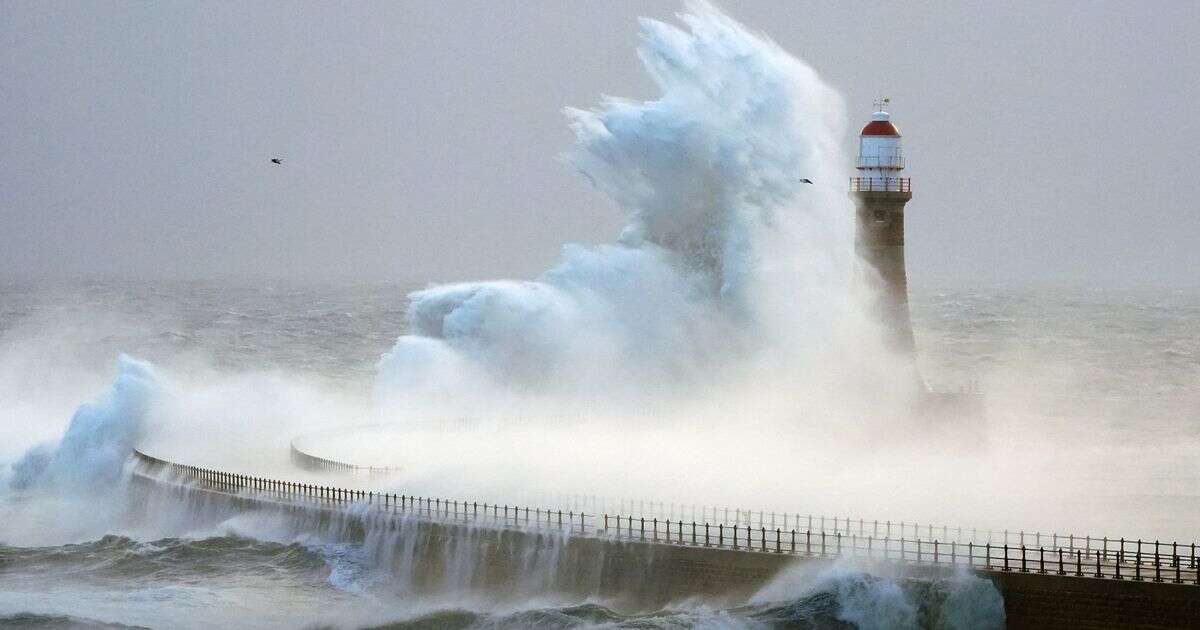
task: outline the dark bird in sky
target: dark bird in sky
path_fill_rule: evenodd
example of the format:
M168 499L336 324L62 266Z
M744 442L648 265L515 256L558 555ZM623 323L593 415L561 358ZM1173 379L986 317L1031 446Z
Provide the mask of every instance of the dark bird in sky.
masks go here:
M802 178L798 181L801 183L809 184L813 184L813 183L810 179L806 178Z
M271 160L270 158L270 162L275 165L281 165L283 161L281 158L272 158Z

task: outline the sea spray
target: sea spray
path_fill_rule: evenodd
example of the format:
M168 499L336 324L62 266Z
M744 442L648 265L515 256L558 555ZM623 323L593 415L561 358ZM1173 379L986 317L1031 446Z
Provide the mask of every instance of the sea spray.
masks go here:
M161 391L160 379L150 365L122 354L117 361L117 375L109 391L97 401L80 406L73 416L61 440L56 444L44 444L33 447L13 465L9 482L12 488L24 490L40 485L51 486L74 491L85 491L108 488L119 479L123 467Z
M988 580L964 569L940 571L922 571L901 565L843 558L833 563L797 563L782 572L750 599L756 619L773 624L803 620L812 623L835 620L863 630L879 630L933 628L944 630L1001 629L1005 623L1003 600L997 588Z
M663 95L645 103L609 97L595 110L566 109L577 143L567 157L583 176L627 213L628 222L615 243L596 247L565 245L560 263L533 281L477 282L434 287L410 294L409 331L379 363L377 391L383 399L410 399L420 393L442 400L471 394L493 410L504 392L532 392L585 400L602 389L606 400L620 399L638 404L691 393L699 386L722 386L742 373L741 369L769 354L771 370L804 373L839 340L874 335L868 326L846 335L847 322L857 318L851 285L854 271L852 210L840 184L847 163L839 149L845 126L841 98L808 66L705 3L696 2L680 17L687 29L643 19L639 56Z

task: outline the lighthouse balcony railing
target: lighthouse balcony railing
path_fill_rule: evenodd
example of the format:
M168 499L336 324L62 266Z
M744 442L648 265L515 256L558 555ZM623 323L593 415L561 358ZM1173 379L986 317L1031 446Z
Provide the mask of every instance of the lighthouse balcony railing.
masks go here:
M910 178L872 178L852 177L850 180L850 192L911 192L911 183Z

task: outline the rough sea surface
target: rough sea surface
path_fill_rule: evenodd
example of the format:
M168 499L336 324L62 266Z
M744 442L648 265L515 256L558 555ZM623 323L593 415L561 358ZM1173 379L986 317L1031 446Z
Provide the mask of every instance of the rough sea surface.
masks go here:
M260 539L236 523L168 539L129 531L33 544L11 542L27 535L0 518L0 626L34 628L119 627L383 627L408 628L625 627L644 628L775 627L813 628L976 627L998 623L998 595L969 582L882 578L850 570L798 589L794 596L730 610L710 610L700 605L636 616L623 616L599 603L532 601L482 606L474 602L425 601L404 595L388 575L374 569L359 546L325 541ZM73 409L106 387L114 356L124 351L178 371L198 364L215 371L276 370L368 396L374 363L403 330L402 294L413 287L385 284L342 286L223 282L156 283L90 280L50 282L10 281L0 284L0 464L10 464L35 442L60 435ZM1172 501L1196 504L1197 470L1176 459L1177 448L1193 453L1200 427L1200 294L1191 290L1114 290L993 287L985 290L915 290L913 308L922 368L930 382L955 386L976 381L983 391L1021 390L1045 412L1027 430L1050 442L1096 433L1111 437L1113 451L1097 453L1096 466L1139 477L1144 501L1170 522ZM5 492L0 514L13 514L28 497ZM1177 519L1195 524L1192 514L1181 507Z

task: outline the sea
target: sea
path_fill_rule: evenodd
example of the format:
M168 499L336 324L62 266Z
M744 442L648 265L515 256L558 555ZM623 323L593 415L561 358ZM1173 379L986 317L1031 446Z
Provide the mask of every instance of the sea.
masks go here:
M886 577L847 568L785 596L757 600L738 608L711 608L699 601L635 616L621 613L598 601L556 601L552 598L491 603L410 597L354 543L262 536L235 524L165 535L132 527L26 532L7 518L37 499L8 489L0 491L0 627L29 628L328 628L760 628L998 627L1004 623L998 594L977 583ZM988 286L984 288L913 287L911 302L922 374L934 389L980 391L990 399L1011 395L1038 413L1002 425L989 438L1018 454L1032 444L1047 453L1086 440L1085 462L1110 492L1104 500L1081 497L1071 508L1088 526L1124 513L1122 524L1182 537L1196 530L1200 480L1194 461L1200 439L1200 289ZM367 399L379 359L405 330L405 294L420 286L401 283L317 284L257 281L133 281L96 279L0 281L0 468L8 468L36 443L60 437L76 407L108 388L116 356L125 353L172 371L275 372ZM68 506L47 502L48 518L83 519Z

